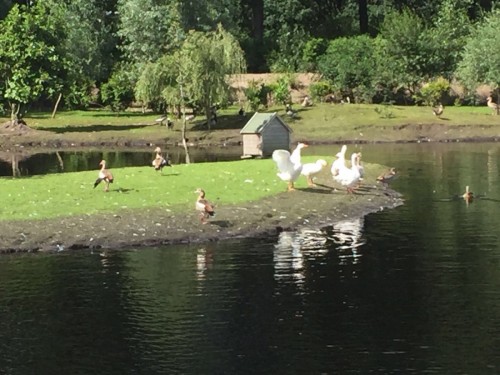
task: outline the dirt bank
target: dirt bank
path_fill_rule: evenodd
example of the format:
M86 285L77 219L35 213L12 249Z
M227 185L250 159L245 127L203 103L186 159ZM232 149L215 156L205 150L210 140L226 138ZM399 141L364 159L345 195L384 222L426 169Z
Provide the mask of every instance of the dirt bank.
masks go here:
M318 187L287 192L255 202L236 206L221 206L216 208L216 215L206 226L200 223L194 208L188 212L172 213L165 208L158 208L143 210L123 210L115 214L79 216L67 218L43 220L8 221L0 222L0 252L55 251L96 248L124 248L161 245L166 244L214 241L230 238L276 235L279 231L296 229L303 226L324 227L342 219L358 217L387 208L397 207L403 203L402 197L396 192L373 181L364 181L363 186L353 195L346 194L345 190L336 190L327 173L318 179Z

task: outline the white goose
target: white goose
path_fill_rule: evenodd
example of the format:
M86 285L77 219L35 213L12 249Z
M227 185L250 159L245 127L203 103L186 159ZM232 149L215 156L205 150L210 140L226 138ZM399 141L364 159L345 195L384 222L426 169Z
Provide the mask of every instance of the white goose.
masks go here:
M353 153L351 157L351 169L344 165L339 171L338 175L334 177L336 181L347 188L347 193L354 193L354 187L359 181L360 177L360 173L357 164L356 160L358 156L358 153Z
M303 164L303 167L301 173L303 175L307 178L308 186L312 187L317 186L313 183L313 179L314 175L318 174L327 164L326 160L320 159L313 163L309 163Z
M294 164L301 164L301 151L304 147L305 148L309 146L305 143L299 142L296 147L292 153L290 157L291 162Z
M303 167L301 163L293 163L289 151L285 150L275 150L272 155L272 158L277 165L279 171L277 174L278 177L284 181L288 182L288 191L294 191L294 183L300 175Z
M339 172L339 170L343 167L345 167L345 154L347 149L347 145L343 145L340 152L338 152L335 156L336 158L332 164L331 171L333 177L337 176Z
M364 174L364 167L361 163L361 157L362 155L360 151L357 155L356 162L356 166L358 169L360 176L360 180L363 180Z

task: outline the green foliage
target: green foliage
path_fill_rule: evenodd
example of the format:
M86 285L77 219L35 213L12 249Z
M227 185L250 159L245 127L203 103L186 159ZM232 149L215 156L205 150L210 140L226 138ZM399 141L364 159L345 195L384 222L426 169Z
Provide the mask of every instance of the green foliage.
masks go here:
M103 84L101 88L101 97L104 104L109 106L114 111L120 111L126 109L134 99L134 91L133 93L134 83L130 74L130 69L126 66L121 65L119 69L115 70L107 83Z
M386 104L379 105L374 108L374 111L382 118L387 119L391 119L395 117L392 104L390 104L384 103Z
M50 10L42 3L38 3L34 6L29 7L14 5L5 19L0 22L0 68L0 96L10 103L12 119L16 117L21 106L30 104L41 98L51 98L61 91L63 80L66 75L66 61L61 51L58 43L59 19L47 17Z
M313 100L318 102L322 102L329 93L330 95L333 91L333 88L331 84L327 81L320 81L318 82L312 83L309 88L309 92Z
M204 110L207 120L210 119L211 107L215 103L228 101L230 93L230 87L227 79L230 74L236 74L244 72L244 55L236 39L220 26L216 31L206 33L193 31L188 34L179 52L178 58L175 62L179 67L178 85L182 85L184 95L191 100L199 104ZM208 124L210 129L210 120Z
M437 78L425 84L415 95L417 102L421 102L425 105L435 106L439 103L442 103L445 95L449 92L450 88L450 82L446 79L442 77Z
M374 92L370 89L373 79L374 65L373 61L374 49L374 40L368 36L362 35L360 36L345 38L339 38L331 41L325 54L320 58L319 65L319 71L323 74L324 78L332 82L336 88L349 95L354 95L355 100L360 100L368 94L368 99Z
M163 2L152 0L118 0L117 4L117 8L120 19L120 27L117 32L119 37L123 40L121 48L130 63L140 64L147 62L153 62L165 54L175 50L180 44L184 35L181 25L179 6L180 3L175 1Z
M290 102L291 98L290 85L290 78L285 75L278 77L277 81L270 85L272 94L274 99L275 103L279 103L284 105Z
M500 9L493 12L481 22L477 26L475 30L468 39L464 48L463 57L457 68L457 75L469 89L473 89L480 84L488 84L495 88L500 85L500 45L499 41L500 19Z
M266 86L264 83L253 80L249 82L248 87L244 91L249 106L252 111L257 111L260 105L267 106L268 102L268 95L271 91L270 87Z
M317 66L319 57L325 53L328 46L328 41L322 38L311 38L304 44L302 52L302 60L300 65L301 71L312 72L317 71L318 67Z

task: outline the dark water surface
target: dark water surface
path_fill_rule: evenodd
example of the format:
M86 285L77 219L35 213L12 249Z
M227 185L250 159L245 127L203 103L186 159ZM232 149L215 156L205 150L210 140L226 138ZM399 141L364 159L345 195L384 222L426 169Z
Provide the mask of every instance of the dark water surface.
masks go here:
M170 246L162 248L119 251L10 255L0 257L0 374L430 374L500 374L500 144L456 144L452 145L396 145L362 146L363 160L396 166L401 175L392 185L406 198L406 205L358 219L340 222L324 229L311 228L269 239L236 240L192 246ZM479 198L468 205L457 196L464 192L466 184ZM339 148L330 146L319 153Z

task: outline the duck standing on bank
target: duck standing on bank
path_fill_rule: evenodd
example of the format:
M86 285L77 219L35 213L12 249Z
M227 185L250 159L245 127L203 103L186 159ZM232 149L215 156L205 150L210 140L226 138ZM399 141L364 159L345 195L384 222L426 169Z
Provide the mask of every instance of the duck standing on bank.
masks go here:
M444 110L444 108L442 104L437 105L439 106L433 108L432 110L434 115L438 117L439 119L442 114L443 114Z
M152 163L153 166L156 171L158 171L162 172L163 167L168 166L168 167L172 167L172 166L168 159L164 158L161 153L161 149L160 147L156 147L154 151L156 152L156 156Z
M347 149L347 145L343 145L341 149L335 156L336 158L332 164L331 171L332 175L334 178L339 175L339 171L340 169L345 167L345 154Z
M492 96L489 96L487 99L487 106L492 109L493 113L491 114L498 114L499 112L500 107L499 104L493 102L493 100Z
M313 177L319 173L327 164L326 160L320 159L313 163L309 163L303 164L301 174L305 176L307 180L308 186L312 187L316 186L313 181Z
M300 175L303 167L299 159L299 163L293 163L289 151L285 150L275 150L272 155L272 159L276 164L279 171L277 174L278 177L284 181L288 182L288 191L292 191L295 190L294 183Z
M205 197L205 192L202 188L198 188L195 192L195 193L199 194L195 204L195 208L199 213L200 220L202 224L205 224L209 221L207 221L210 217L215 215L215 212L214 205L208 201Z
M106 169L106 164L105 160L102 160L98 165L102 167L101 168L99 172L98 177L94 184L94 188L98 186L101 181L105 181L105 186L104 191L109 191L109 184L114 182L114 177L110 171Z
M358 154L354 152L351 156L351 168L347 168L345 165L340 168L338 175L334 177L336 181L347 188L347 193L354 193L354 188L358 183L360 179L360 173L358 168L356 159L358 158Z

